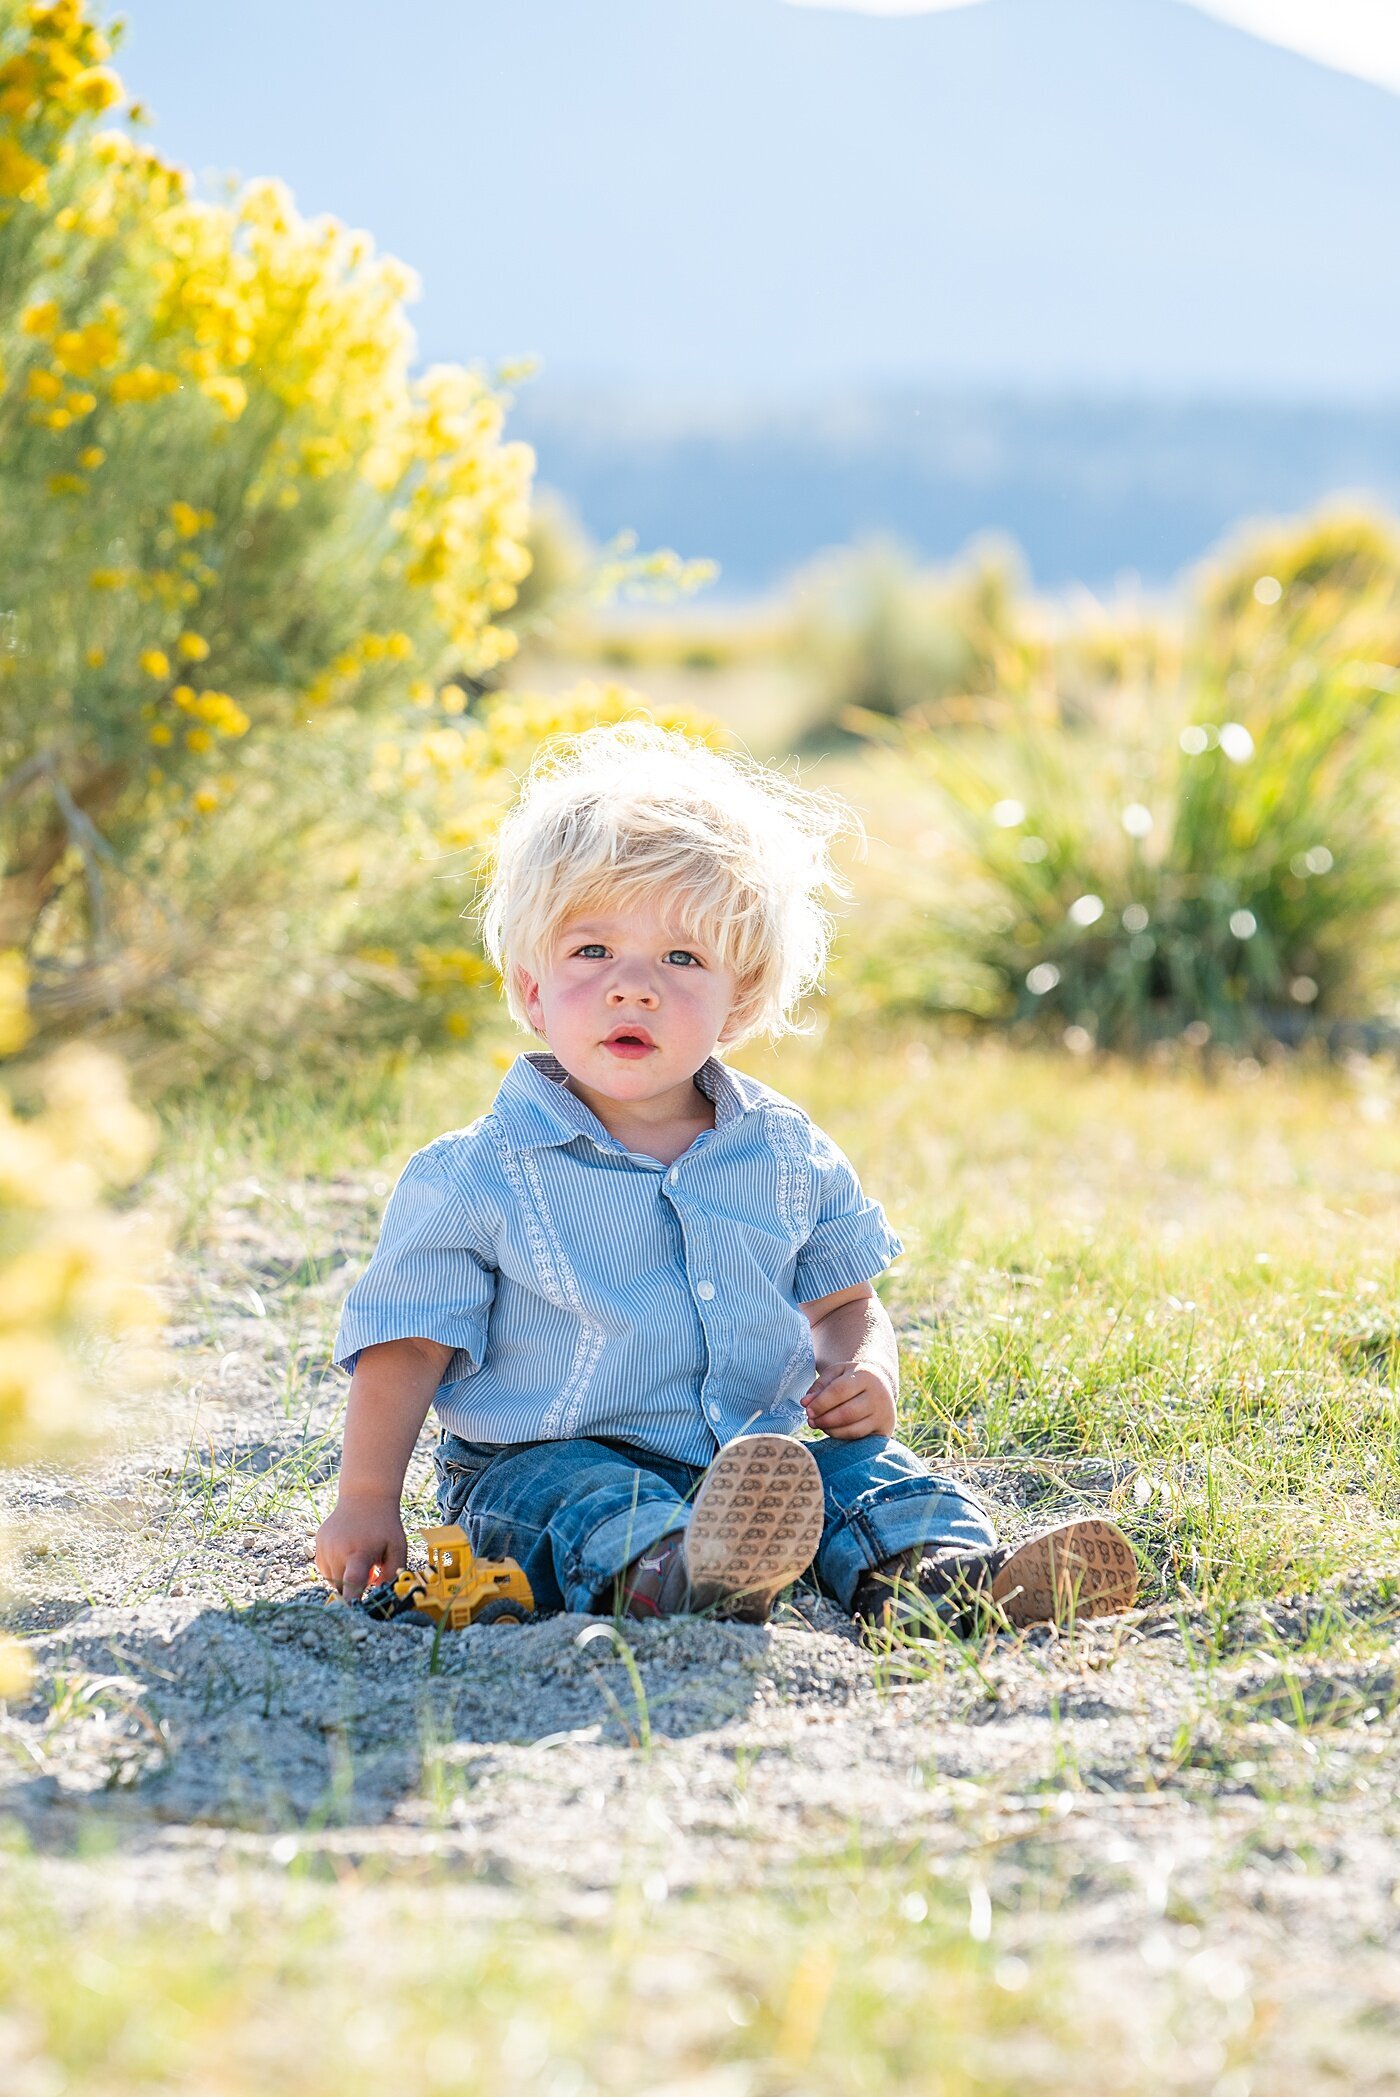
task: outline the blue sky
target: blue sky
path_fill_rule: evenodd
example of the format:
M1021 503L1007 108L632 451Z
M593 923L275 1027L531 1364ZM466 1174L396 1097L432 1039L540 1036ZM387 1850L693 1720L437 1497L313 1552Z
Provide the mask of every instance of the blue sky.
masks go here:
M1400 190L1400 96L1230 27L1185 0L985 0L898 15L791 0L418 0L410 11L367 0L129 0L119 63L130 89L154 110L153 142L191 168L284 176L302 207L362 226L421 273L416 319L425 359L540 355L547 384L603 384L709 400L909 384L1350 399L1400 397L1400 291L1394 201ZM1216 13L1267 10L1386 68L1385 38L1365 45L1366 23L1400 22L1400 0L1209 0Z

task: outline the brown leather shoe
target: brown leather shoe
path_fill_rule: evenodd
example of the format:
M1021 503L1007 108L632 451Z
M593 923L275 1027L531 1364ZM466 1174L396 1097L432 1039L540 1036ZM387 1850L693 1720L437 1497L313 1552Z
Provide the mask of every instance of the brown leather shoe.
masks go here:
M1138 1568L1131 1544L1115 1524L1099 1516L1060 1523L1013 1546L976 1551L906 1552L886 1561L862 1579L852 1603L852 1613L875 1627L917 1635L931 1634L937 1621L964 1637L991 1619L1019 1628L1039 1623L1083 1620L1132 1608L1137 1595Z
M631 1563L619 1579L621 1612L636 1617L705 1612L749 1622L765 1622L777 1595L808 1568L821 1539L825 1501L817 1463L805 1445L781 1434L765 1433L739 1437L721 1450L699 1485L686 1529L668 1534Z

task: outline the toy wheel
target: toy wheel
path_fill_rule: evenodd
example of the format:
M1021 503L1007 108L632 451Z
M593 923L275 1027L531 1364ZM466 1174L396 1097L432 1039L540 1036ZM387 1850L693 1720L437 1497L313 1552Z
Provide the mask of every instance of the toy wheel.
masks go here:
M483 1605L473 1618L474 1623L484 1625L498 1624L516 1626L524 1624L530 1612L519 1602L504 1598L490 1601Z

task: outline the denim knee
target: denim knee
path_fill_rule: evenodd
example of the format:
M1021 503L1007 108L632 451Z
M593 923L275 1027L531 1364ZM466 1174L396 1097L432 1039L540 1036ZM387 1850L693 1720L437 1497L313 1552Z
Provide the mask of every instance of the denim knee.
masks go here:
M589 1612L627 1563L689 1518L685 1499L694 1478L690 1468L583 1438L505 1445L464 1443L459 1437L445 1435L438 1451L439 1503L444 1519L463 1523L477 1552L489 1558L514 1557L524 1569L539 1609Z
M852 1440L820 1439L810 1445L822 1475L825 1504L824 1529L814 1568L821 1585L848 1609L862 1574L910 1548L944 1547L985 1548L995 1544L995 1530L985 1509L967 1487L936 1474L906 1446L889 1437L873 1436Z

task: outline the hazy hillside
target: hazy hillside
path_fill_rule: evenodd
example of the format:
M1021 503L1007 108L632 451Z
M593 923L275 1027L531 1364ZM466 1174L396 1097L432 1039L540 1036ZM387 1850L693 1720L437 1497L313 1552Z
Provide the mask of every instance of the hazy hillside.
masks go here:
M155 141L190 164L282 173L303 205L361 224L423 272L418 322L426 358L539 353L544 377L521 393L515 426L538 440L542 468L600 537L633 525L644 540L717 555L730 591L758 590L822 545L885 529L938 556L987 527L1015 534L1041 582L1169 577L1244 514L1304 507L1335 488L1367 487L1400 502L1400 98L1224 26L1176 0L1001 0L949 13L885 19L756 0L428 0L390 36L379 0L242 0L237 11L130 0L122 69L156 114Z
M562 491L597 538L632 525L644 541L719 559L727 595L759 592L821 547L889 531L929 558L947 558L976 532L999 528L1018 539L1038 583L1054 588L1076 578L1100 587L1130 568L1150 584L1165 583L1242 517L1304 509L1337 489L1367 490L1400 509L1400 403L1387 410L937 395L853 397L806 409L768 405L702 410L646 405L616 394L556 397L523 392L513 423L539 446L541 476Z

